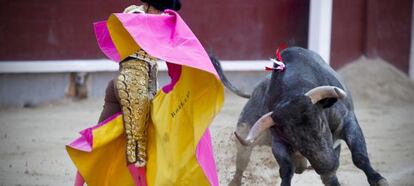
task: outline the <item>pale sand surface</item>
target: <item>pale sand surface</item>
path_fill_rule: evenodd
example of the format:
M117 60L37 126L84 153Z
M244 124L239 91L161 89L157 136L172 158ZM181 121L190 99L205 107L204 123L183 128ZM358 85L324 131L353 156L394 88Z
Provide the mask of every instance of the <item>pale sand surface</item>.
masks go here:
M90 99L83 101L75 101L65 100L32 108L4 109L0 110L0 185L72 185L75 171L74 167L66 153L64 146L73 139L78 136L77 132L93 124L97 121L103 101L103 99ZM370 158L375 169L379 170L389 181L391 185L401 186L414 185L414 103L410 101L414 95L410 90L397 90L396 86L378 88L378 86L401 85L404 77L395 79L395 75L385 78L385 85L380 78L368 75L364 77L364 83L371 77L378 85L367 91L358 91L359 86L350 86L350 88L356 87L353 91L356 98L356 113L366 138ZM238 116L246 100L226 92L226 101L221 113L217 116L212 125L213 140L220 185L227 185L231 179L235 170L235 139L232 134L235 129ZM280 182L277 164L272 155L269 147L255 147L251 161L243 177L243 185L274 185ZM341 164L338 171L338 176L341 183L346 186L368 185L364 174L352 164L350 153L345 143L342 143ZM294 176L293 185L322 185L318 175L311 169L302 174ZM354 74L361 68L354 68L351 74L352 78L344 78L350 83L356 85L360 77ZM385 73L381 70L389 70L388 65L372 73ZM382 94L371 93L377 89L382 90ZM409 82L400 89L412 86ZM371 98L366 96L370 94L376 95Z

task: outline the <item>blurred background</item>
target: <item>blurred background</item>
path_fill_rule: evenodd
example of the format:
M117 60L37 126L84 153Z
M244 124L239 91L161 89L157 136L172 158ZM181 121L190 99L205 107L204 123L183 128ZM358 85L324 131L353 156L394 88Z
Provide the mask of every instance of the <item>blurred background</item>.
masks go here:
M276 49L280 43L286 42L291 46L299 46L315 50L337 70L362 56L370 58L382 58L404 73L409 75L412 26L412 0L387 1L383 0L343 0L329 1L315 0L312 7L310 0L265 0L243 1L235 0L219 1L183 0L183 9L179 12L207 50L225 62L238 62L225 64L225 69L235 71L237 66L245 65L245 71L262 71L253 63L273 57ZM2 23L0 27L0 105L5 106L35 105L45 101L61 99L66 95L75 96L74 89L70 88L76 77L81 79L88 75L89 79L87 90L87 96L103 96L102 88L112 72L117 70L116 65L101 60L105 58L97 46L92 26L94 22L107 19L110 13L122 11L126 6L140 1L98 0L81 1L45 0L40 1L24 0L0 0L0 19ZM72 74L77 72L87 72L82 74ZM27 88L34 90L29 93ZM242 88L249 88L241 84Z
M181 0L183 5L179 13L201 42L206 50L218 57L231 81L246 92L251 92L255 84L269 73L264 71L264 67L271 64L267 58L275 57L275 50L284 41L290 46L299 46L316 51L339 73L351 90L356 101L358 113L369 144L369 150L373 152L374 166L391 178L391 185L414 185L414 140L410 137L413 131L414 99L414 18L413 0L252 0L248 1L240 0ZM0 185L71 185L75 170L64 150L64 145L76 136L76 132L96 122L100 111L107 82L116 75L118 65L106 59L98 47L94 36L93 23L107 19L112 12L122 12L124 8L132 4L140 4L139 0L70 0L0 0ZM218 138L214 142L218 164L220 183L226 186L234 173L235 145L231 134L234 129L237 118L246 100L226 92L227 99L222 113L213 125L213 130L223 131L214 135ZM277 166L268 148L264 147L255 156L261 157L248 170L244 178L246 185L274 184L279 182ZM342 185L367 185L362 172L353 167L349 153L344 149L345 159L340 175ZM297 185L322 185L315 173L305 173L310 175L295 180ZM160 85L169 82L164 66L160 64ZM261 167L264 162L269 162L266 167Z

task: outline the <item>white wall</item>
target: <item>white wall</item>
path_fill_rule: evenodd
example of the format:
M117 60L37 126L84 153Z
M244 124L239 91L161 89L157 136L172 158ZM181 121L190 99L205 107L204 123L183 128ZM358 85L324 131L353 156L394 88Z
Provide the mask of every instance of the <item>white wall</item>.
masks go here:
M112 61L104 59L97 59L95 60L57 60L35 61L6 61L0 62L0 74L8 74L31 73L51 73L74 72L113 72L118 71L119 65ZM220 60L224 71L264 71L265 66L271 66L274 64L269 60ZM159 61L158 71L167 71L166 63Z
M316 52L329 64L330 62L331 35L332 6L333 1L331 0L311 0L310 3L309 29L308 40L308 49L312 50Z

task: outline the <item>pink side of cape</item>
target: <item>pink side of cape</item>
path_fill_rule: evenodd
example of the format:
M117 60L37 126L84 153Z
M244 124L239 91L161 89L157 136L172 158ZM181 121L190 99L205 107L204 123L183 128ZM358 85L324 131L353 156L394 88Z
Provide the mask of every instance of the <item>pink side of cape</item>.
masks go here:
M209 129L207 129L200 140L199 144L197 146L196 153L196 157L199 163L211 184L213 186L217 186L219 185L218 180L215 162L213 154L213 150L211 142L211 137Z
M160 15L142 14L126 14L120 13L114 14L121 22L124 27L138 44L142 48L151 55L173 64L168 64L169 74L172 79L172 83L163 88L163 91L167 93L172 90L176 82L179 78L181 69L175 65L182 65L206 71L218 77L217 73L208 56L201 44L191 30L177 13L171 10L166 10L164 14ZM198 143L196 150L196 157L201 167L205 173L211 185L218 186L218 180L211 142L211 138L209 130L207 129ZM118 52L111 38L105 21L94 23L95 32L99 47L107 57L117 62L121 60ZM86 129L81 132L81 137L72 142L69 146L75 149L90 152L92 149L92 130L105 124L119 115L118 113L94 127Z
M151 55L158 58L175 64L188 66L194 68L209 72L217 76L217 73L202 45L191 30L177 13L172 10L166 10L163 15L145 14L132 14L116 13L114 14L120 21L125 28L139 46ZM105 22L97 22L94 26L98 44L104 54L112 60L119 62L119 55L112 41L107 27Z
M104 54L109 58L117 62L121 61L120 60L120 56L109 34L109 32L107 26L107 22L105 21L102 21L94 23L94 28L95 34L97 41L99 47Z

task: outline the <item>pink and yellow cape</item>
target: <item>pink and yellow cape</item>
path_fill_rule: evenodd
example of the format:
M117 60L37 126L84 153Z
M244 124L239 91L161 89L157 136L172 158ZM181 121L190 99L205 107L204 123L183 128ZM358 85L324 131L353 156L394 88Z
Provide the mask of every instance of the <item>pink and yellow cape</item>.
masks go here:
M151 116L148 131L148 161L146 169L147 185L218 185L218 181L211 142L210 134L208 128L214 117L222 107L224 97L222 85L209 58L201 44L186 24L176 12L168 10L163 15L139 14L124 14L120 13L112 14L107 21L95 23L95 30L98 43L104 54L111 59L118 62L134 52L141 48L151 55L168 62L167 64L172 83L160 90L152 101ZM86 129L80 132L81 136L67 146L68 154L89 186L120 185L133 185L133 181L126 165L124 127L122 119L122 113L118 113L95 126Z

